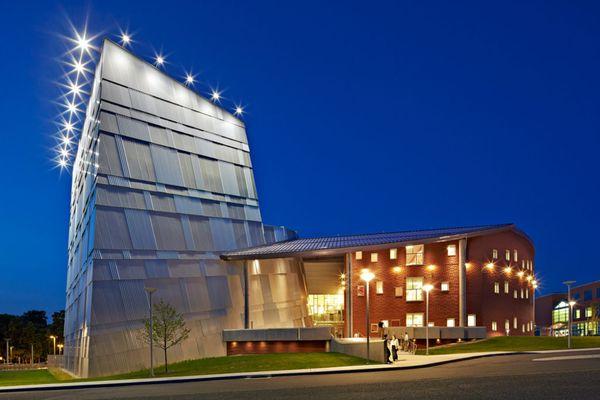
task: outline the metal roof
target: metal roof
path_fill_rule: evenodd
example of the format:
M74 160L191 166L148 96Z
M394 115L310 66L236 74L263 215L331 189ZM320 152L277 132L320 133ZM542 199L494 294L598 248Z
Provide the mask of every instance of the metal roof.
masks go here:
M220 257L226 260L282 257L310 253L341 253L341 249L348 249L370 247L389 244L408 244L421 241L449 240L455 237L476 236L500 230L516 229L515 224L497 224L476 226L403 231L399 232L350 235L346 236L334 236L297 239L223 253Z

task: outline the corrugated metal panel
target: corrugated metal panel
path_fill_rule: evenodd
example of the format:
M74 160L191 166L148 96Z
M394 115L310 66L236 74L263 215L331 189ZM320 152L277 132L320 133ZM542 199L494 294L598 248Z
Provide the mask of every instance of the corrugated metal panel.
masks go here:
M157 173L156 179L160 182L180 186L184 186L183 179L176 150L155 145L150 146L152 157Z
M191 228L192 236L194 240L196 250L201 251L211 251L214 247L213 240L213 236L211 232L211 226L208 218L195 217L191 216L190 215L189 220Z
M122 86L113 83L108 81L103 81L102 83L101 98L127 107L131 107L131 102L128 89Z
M205 158L200 157L199 159L202 176L203 181L208 184L210 191L218 193L223 193L223 187L221 181L221 177L217 161L212 160Z
M121 116L117 116L117 120L119 129L119 133L123 135L148 142L150 141L150 136L147 124L130 118Z
M186 153L180 153L178 154L184 182L186 187L197 188L196 181L191 160L191 155Z
M175 208L177 212L182 214L203 215L202 203L200 199L189 197L177 196L177 194L174 198Z
M194 250L195 246L191 230L190 221L188 216L186 215L182 215L181 218L182 227L184 235L187 250Z
M119 129L117 124L116 115L105 112L101 112L100 115L100 129L103 131L117 134L119 133Z
M104 134L100 133L99 136L99 172L103 174L122 176L124 175L114 136Z
M213 237L213 242L216 250L221 251L234 249L236 246L231 220L227 220L216 218L210 218L210 224L211 230Z
M132 178L148 181L152 181L156 180L155 172L153 162L153 157L151 154L150 149L148 144L128 139L123 139L123 144L127 160L127 164L129 168L129 176Z
M129 231L133 244L134 249L143 249L152 250L157 249L157 244L154 235L150 217L147 211L126 209L125 214Z
M226 162L219 161L218 166L220 173L221 179L223 186L223 193L239 196L240 194L239 189L237 183L234 165Z
M179 216L175 216L159 214L151 214L152 227L153 226L157 244L159 250L166 250L177 251L186 250L185 241L183 230Z

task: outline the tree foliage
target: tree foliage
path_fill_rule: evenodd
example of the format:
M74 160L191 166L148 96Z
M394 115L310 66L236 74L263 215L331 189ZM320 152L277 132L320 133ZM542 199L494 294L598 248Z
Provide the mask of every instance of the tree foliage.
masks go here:
M161 300L153 305L153 325L152 333L150 333L150 320L149 318L144 321L145 328L142 332L141 336L144 341L149 344L153 342L154 345L162 349L164 354L164 360L165 372L168 372L167 350L185 340L189 337L190 330L186 326L182 314L178 312L173 306Z

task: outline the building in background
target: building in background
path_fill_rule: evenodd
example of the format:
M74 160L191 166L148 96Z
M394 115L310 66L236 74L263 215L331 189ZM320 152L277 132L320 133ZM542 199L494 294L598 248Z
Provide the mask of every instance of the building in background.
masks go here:
M571 288L571 298L575 303L572 312L572 334L576 336L581 336L600 335L600 281L597 281L577 286ZM560 336L566 336L568 333L569 311L569 301L567 292L562 293L554 293L539 297L536 303L536 323L541 335Z
M148 301L144 287L156 287L155 300L164 299L184 315L191 337L169 351L172 361L224 355L225 349L221 336L223 328L242 328L245 316L243 293L253 292L254 326L304 326L308 324L302 277L297 264L279 263L246 288L241 264L219 259L220 252L289 239L294 233L280 227L274 228L262 224L246 132L242 121L111 41L105 40L97 66L83 130L73 168L70 221L65 333L65 368L79 376L88 377L130 371L148 367L148 347L138 337L148 312Z
M304 239L298 239L237 251L224 253L221 257L227 261L241 260L246 263L249 282L259 279L260 274L278 264L297 264L305 276L309 315L315 325L331 326L338 337L367 336L365 285L360 274L367 269L375 275L370 285L370 325L368 334L378 336L382 333L380 327L388 327L387 332L410 332L411 338L424 338L424 330L418 328L427 325L424 285L431 284L429 324L432 337L441 341L500 335L533 335L534 249L532 241L513 224L499 225ZM251 319L245 322L248 329L263 322ZM249 298L250 310L261 300Z

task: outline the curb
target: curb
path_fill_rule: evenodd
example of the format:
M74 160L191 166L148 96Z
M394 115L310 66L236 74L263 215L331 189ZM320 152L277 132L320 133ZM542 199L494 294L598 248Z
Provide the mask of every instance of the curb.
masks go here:
M325 375L351 373L362 373L388 371L405 370L426 368L440 365L481 358L511 355L526 354L530 352L500 352L488 354L477 354L456 359L442 360L424 364L415 365L397 366L386 364L365 368L365 366L339 367L332 367L283 371L262 371L245 373L227 374L196 375L188 376L123 380L103 381L90 381L78 383L60 383L36 385L27 385L0 387L0 394L19 392L47 391L111 387L166 384L190 382L197 382L242 379L253 379L310 375Z

